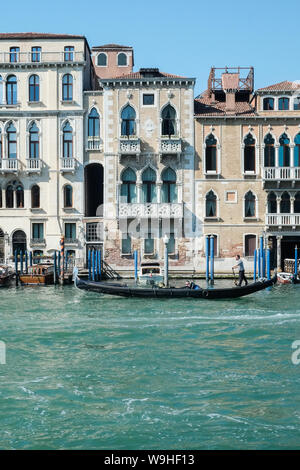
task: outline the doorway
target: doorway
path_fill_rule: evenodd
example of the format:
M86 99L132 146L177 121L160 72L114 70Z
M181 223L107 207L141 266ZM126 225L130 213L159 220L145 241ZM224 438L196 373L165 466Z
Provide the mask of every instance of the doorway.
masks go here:
M103 166L97 163L86 165L85 170L85 217L103 217L103 179L104 175Z
M13 256L17 250L17 254L20 254L21 250L24 253L26 250L27 246L27 242L26 235L23 231L19 230L15 231L12 238L13 250Z

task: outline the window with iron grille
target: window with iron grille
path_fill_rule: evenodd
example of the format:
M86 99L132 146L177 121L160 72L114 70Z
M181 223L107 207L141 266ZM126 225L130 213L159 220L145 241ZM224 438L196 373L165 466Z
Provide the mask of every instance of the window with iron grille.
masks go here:
M87 223L86 226L86 241L88 242L101 241L103 240L103 224L101 223L96 223Z

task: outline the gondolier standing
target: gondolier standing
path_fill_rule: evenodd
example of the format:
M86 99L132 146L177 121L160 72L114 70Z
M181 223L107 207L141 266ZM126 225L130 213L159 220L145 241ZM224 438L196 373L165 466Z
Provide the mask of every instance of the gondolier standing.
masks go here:
M236 258L236 266L235 264L232 268L233 271L236 268L240 269L239 270L239 279L238 286L241 286L243 281L245 282L245 286L246 284L247 286L248 282L245 275L244 264L240 257L240 255L236 255L235 260Z

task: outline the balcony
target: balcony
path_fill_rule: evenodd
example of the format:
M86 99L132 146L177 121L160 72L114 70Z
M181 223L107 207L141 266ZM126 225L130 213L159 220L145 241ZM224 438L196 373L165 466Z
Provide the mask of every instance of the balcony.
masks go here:
M41 160L37 158L30 158L26 160L26 173L40 173L42 164Z
M69 172L73 173L75 172L76 164L76 160L73 158L70 157L66 158L61 158L60 161L60 171L61 173L65 173Z
M32 238L30 242L30 245L33 246L44 246L42 247L46 246L46 240L43 238Z
M178 160L180 159L180 155L182 151L182 139L177 136L161 136L160 141L159 151L161 158L165 155L176 155Z
M87 139L86 146L86 150L89 151L102 151L102 146L101 139L98 137L88 137Z
M66 238L64 239L65 245L77 245L78 243L78 239L76 238Z
M134 155L139 156L140 152L141 152L140 145L140 139L136 136L121 136L119 139L119 153L120 157L123 155Z
M263 179L269 181L278 181L282 180L289 181L287 180L292 181L300 179L300 167L270 167L266 168L263 168Z
M16 66L26 64L38 65L40 63L47 64L64 63L68 64L77 63L83 63L85 60L84 56L84 52L71 52L73 60L65 60L65 51L57 52L44 52L42 51L38 53L26 52L22 52L14 53L13 61L11 61L11 52L0 52L0 65L8 64L11 66Z
M11 159L0 159L0 172L3 173L17 173L19 169L20 163L18 159L14 158L9 158Z
M183 203L121 203L119 205L119 218L183 218Z
M295 227L299 225L300 225L300 214L267 214L266 217L266 225L269 226L276 226L280 227L285 226Z

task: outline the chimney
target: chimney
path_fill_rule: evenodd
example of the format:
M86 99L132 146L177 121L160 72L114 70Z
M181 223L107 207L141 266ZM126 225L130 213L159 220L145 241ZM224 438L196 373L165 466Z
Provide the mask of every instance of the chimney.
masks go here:
M226 97L226 101L225 110L227 114L235 114L235 105L236 101L235 100L236 92L238 91L239 87L239 73L226 73L222 74L222 87L225 93Z

